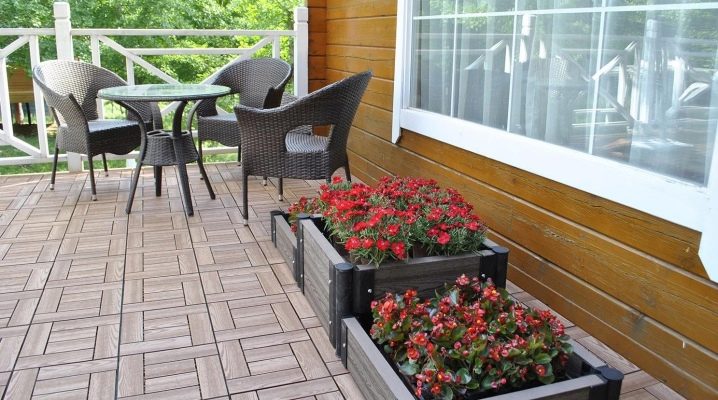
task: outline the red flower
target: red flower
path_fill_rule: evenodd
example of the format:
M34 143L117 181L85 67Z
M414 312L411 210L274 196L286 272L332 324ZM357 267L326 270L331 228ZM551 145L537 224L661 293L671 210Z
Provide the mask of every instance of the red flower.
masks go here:
M395 242L391 244L391 249L394 254L399 260L403 260L406 256L405 244L402 242Z
M374 244L374 240L370 238L366 238L362 240L362 248L366 249L370 249Z
M439 233L437 240L438 243L442 245L445 245L450 242L451 238L451 236L446 232L443 232Z
M416 360L418 359L420 355L419 351L415 348L413 347L411 347L407 349L407 357L411 360Z
M393 225L389 225L386 230L389 236L396 236L400 231L400 226L395 224L391 224Z
M542 365L536 365L535 368L535 370L538 376L544 376L546 373L546 368Z
M426 334L422 332L415 334L411 339L411 342L419 346L423 347L427 345L428 341Z
M377 247L380 251L385 251L389 249L391 244L391 242L385 239L378 239L376 243Z
M475 232L479 230L479 224L475 221L471 221L465 225L467 229L468 229Z
M355 236L353 236L348 239L345 244L345 248L347 251L351 251L359 248L361 244L359 238Z

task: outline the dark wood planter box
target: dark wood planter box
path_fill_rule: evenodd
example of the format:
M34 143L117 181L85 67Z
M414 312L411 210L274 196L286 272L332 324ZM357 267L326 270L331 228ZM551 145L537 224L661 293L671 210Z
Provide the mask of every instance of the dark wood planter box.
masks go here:
M476 253L446 257L428 257L412 258L405 262L386 263L377 268L372 265L355 265L347 261L334 247L319 228L321 221L306 219L300 222L296 237L296 250L289 250L291 238L285 234L283 224L281 216L273 216L276 226L275 243L283 254L294 254L293 261L296 280L335 347L340 338L340 320L348 316L354 316L365 322L370 320L370 302L388 291L396 292L415 287L421 296L428 296L448 282L452 282L462 274L489 277L499 286L505 287L508 262L508 250L488 240L484 249Z
M368 399L389 399L408 400L415 399L413 393L394 367L376 345L356 318L347 318L342 320L340 353L343 364L348 369L361 392ZM578 343L572 342L574 351L569 360L568 373L571 379L510 393L493 396L491 400L541 400L556 399L583 400L618 400L623 376L621 372L608 366Z

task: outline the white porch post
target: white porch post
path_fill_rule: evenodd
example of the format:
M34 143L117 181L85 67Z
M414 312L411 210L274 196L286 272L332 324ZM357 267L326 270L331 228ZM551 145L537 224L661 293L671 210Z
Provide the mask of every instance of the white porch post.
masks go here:
M67 2L55 2L53 6L55 22L55 33L57 53L57 59L62 60L73 60L74 56L73 43L71 33L70 6ZM71 172L77 172L82 171L83 167L81 157L78 153L67 153L68 169Z
M294 30L296 35L294 42L294 94L297 96L305 96L308 92L308 8L304 7L297 7L294 11Z

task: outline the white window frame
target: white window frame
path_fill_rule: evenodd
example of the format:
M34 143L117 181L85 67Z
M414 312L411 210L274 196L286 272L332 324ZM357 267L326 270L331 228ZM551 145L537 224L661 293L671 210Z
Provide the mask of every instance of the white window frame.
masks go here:
M702 232L699 255L711 280L718 283L718 142L715 147L707 186L698 185L604 158L476 123L452 117L410 107L412 23L412 0L399 0L397 10L396 46L392 138L392 143L397 143L401 135L401 130L406 129L440 141L621 204L694 230ZM718 8L718 2L711 3L679 4L683 8ZM633 6L636 10L655 9L667 9L674 5L654 5L650 6Z

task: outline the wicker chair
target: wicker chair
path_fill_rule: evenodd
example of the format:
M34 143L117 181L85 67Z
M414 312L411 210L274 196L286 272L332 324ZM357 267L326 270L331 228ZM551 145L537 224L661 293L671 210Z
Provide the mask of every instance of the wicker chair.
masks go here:
M341 167L345 168L347 180L351 178L346 148L349 132L359 104L371 78L371 72L367 71L339 81L283 106L273 109L259 109L238 105L234 108L241 135L241 149L243 184L243 213L245 226L248 222L248 175L257 175L304 179L331 179L332 173ZM306 126L330 126L330 132L328 137L306 134ZM278 189L282 195L281 182Z
M160 111L156 103L131 102L132 106L143 116L144 124L140 125L135 118L121 119L98 119L96 95L99 90L105 88L126 85L125 81L109 70L83 62L59 60L41 62L33 71L33 78L40 88L58 126L54 155L50 189L54 190L55 179L59 150L84 154L88 156L92 197L93 201L97 199L92 157L101 154L106 177L108 168L105 153L121 155L129 153L140 145L142 135L146 130L159 129L163 126Z
M223 85L231 89L230 94L239 94L239 104L249 107L258 108L273 108L280 105L284 88L292 75L291 65L279 59L271 58L256 58L237 61L223 68L209 84ZM218 114L216 107L217 98L198 101L190 111L187 125L191 128L195 114L197 115L198 163L202 166L203 156L202 141L213 140L230 147L240 146L240 135L234 114Z

